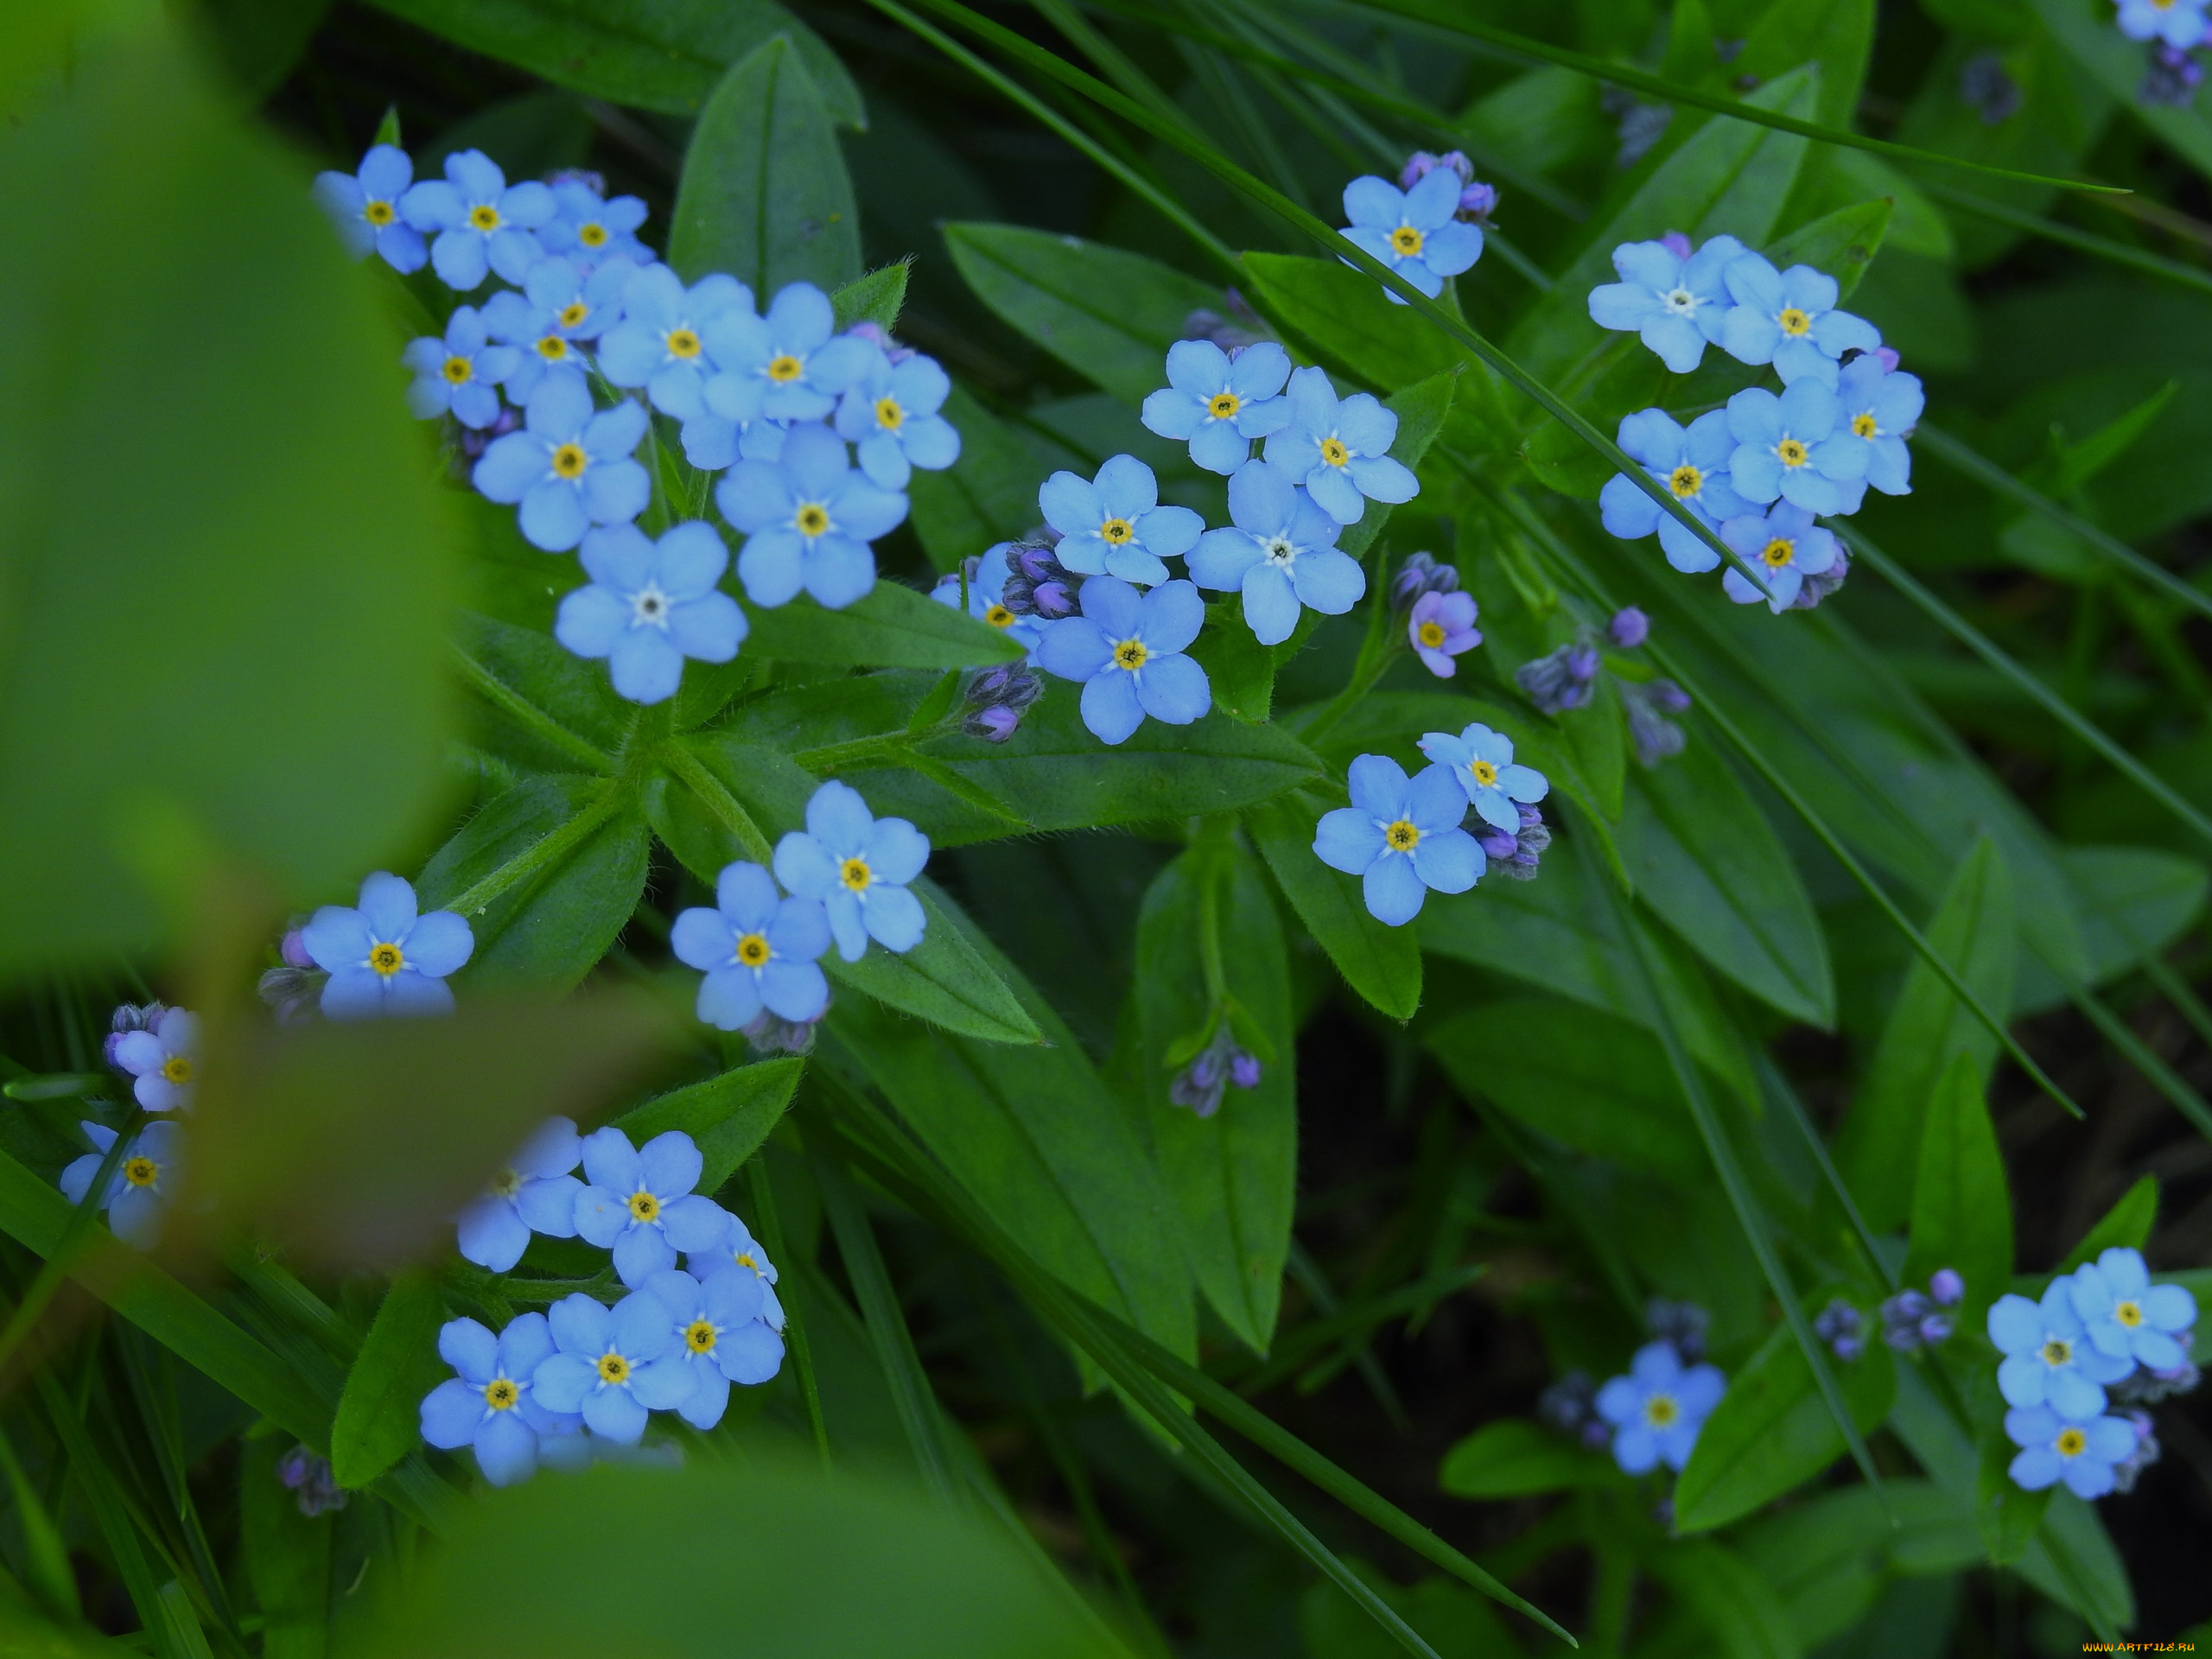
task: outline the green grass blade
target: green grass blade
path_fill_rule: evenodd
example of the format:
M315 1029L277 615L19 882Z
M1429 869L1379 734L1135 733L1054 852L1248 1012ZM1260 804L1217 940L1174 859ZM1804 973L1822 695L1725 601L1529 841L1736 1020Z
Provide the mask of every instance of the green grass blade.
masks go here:
M786 1306L785 1334L810 1427L822 1465L826 1471L832 1467L833 1460L805 1320ZM745 1172L754 1211L754 1226L772 1262L786 1262L785 1236L763 1150L747 1160Z
M92 1440L77 1403L68 1397L51 1371L41 1368L35 1379L47 1416L70 1464L70 1471L113 1558L117 1571L156 1654L163 1659L192 1659L180 1649L170 1630L158 1581L143 1548L141 1535L113 1475Z
M1396 1392L1371 1351L1363 1332L1356 1332L1348 1351L1363 1380L1392 1427L1401 1433L1411 1433L1411 1422ZM1325 1316L1338 1316L1342 1307L1325 1273L1294 1235L1287 1257L1287 1270ZM1244 1393L1257 1392L1256 1389L1247 1387Z
M1962 211L2101 258L2201 292L2212 293L2212 273L2129 245L1927 180L1918 183L1923 192Z
M2069 1000L2123 1055L2133 1067L2208 1137L2212 1137L2212 1104L2139 1037L2127 1023L2086 988L2070 987Z
M1840 1177L1827 1147L1810 1120L1794 1087L1762 1046L1757 1051L1755 1063L1767 1096L1781 1107L1821 1172L1824 1185L1839 1204L1854 1233L1866 1262L1894 1292L1901 1287L1901 1277L1878 1248L1857 1203Z

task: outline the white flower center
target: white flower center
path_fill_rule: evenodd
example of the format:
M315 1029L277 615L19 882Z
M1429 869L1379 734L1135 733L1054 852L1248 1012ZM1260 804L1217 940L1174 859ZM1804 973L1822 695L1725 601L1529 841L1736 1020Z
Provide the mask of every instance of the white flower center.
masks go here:
M1298 556L1298 550L1286 535L1279 534L1262 543L1265 558L1270 564L1285 569L1294 563Z
M1670 312L1679 315L1688 316L1694 314L1700 302L1698 296L1685 288L1678 287L1662 296L1663 303Z
M648 583L645 587L631 594L634 625L656 626L664 630L668 625L669 599L656 583Z

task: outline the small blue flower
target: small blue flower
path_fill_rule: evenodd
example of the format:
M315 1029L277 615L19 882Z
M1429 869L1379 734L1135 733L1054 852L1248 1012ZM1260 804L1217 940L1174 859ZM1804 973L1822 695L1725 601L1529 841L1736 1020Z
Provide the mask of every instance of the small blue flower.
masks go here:
M1370 394L1357 393L1339 401L1325 371L1308 366L1290 376L1287 396L1292 415L1286 425L1265 441L1264 459L1287 471L1331 517L1345 525L1361 518L1368 499L1395 505L1417 495L1420 485L1409 469L1386 454L1397 435L1398 416Z
M1832 391L1837 386L1840 357L1849 349L1870 353L1881 344L1879 331L1864 319L1836 308L1840 289L1835 278L1805 264L1780 272L1761 255L1746 251L1728 265L1724 277L1735 303L1724 318L1719 342L1741 362L1756 365L1771 362L1787 386L1809 377Z
M111 1228L118 1238L142 1250L150 1249L157 1240L164 1212L182 1183L185 1141L181 1123L171 1118L149 1123L129 1142L96 1204L108 1213ZM73 1205L82 1205L118 1135L115 1129L86 1120L79 1127L97 1149L72 1161L60 1174L59 1188Z
M702 521L675 525L654 543L632 524L594 529L582 538L580 558L592 584L569 593L561 602L554 631L559 642L580 658L609 659L612 683L619 695L643 705L664 702L678 690L685 658L722 664L733 660L750 626L734 598L715 587L728 564L728 551L719 534Z
M2177 52L2186 52L2204 43L2208 30L2204 0L2120 0L2116 22L2122 34L2131 40L2144 41L2158 40Z
M509 187L499 167L480 151L469 149L447 156L444 180L419 181L408 188L398 204L401 214L416 231L437 232L430 250L432 268L448 287L462 293L477 288L492 270L508 282L520 283L543 251L533 232L553 217L556 202L549 186L531 180Z
M1166 358L1167 386L1147 395L1141 415L1146 428L1162 436L1188 442L1191 459L1199 467L1223 475L1233 474L1249 459L1250 442L1278 432L1291 418L1291 405L1279 395L1292 366L1286 351L1274 341L1261 341L1245 348L1233 358L1211 340L1181 340L1170 346Z
M108 1057L111 1064L134 1078L133 1096L141 1109L152 1113L188 1109L195 1091L200 1044L199 1016L175 1007L162 1011L153 1026L128 1031L110 1038Z
M1838 438L1866 449L1866 478L1872 487L1893 496L1910 493L1910 452L1904 440L1923 414L1925 400L1922 382L1913 374L1886 370L1878 354L1866 352L1842 368L1837 388L1842 424Z
M788 429L785 423L762 417L747 422L731 421L709 412L683 423L680 439L689 464L702 471L723 471L742 459L774 462L780 460Z
M401 203L412 181L412 160L396 146L377 144L367 152L356 175L328 170L317 175L312 189L316 200L332 217L349 252L358 260L375 252L396 270L409 274L423 267L429 255L423 235L402 216Z
M671 933L671 948L678 959L706 974L697 996L697 1017L721 1030L740 1030L766 1008L781 1020L801 1024L819 1018L828 1005L828 985L817 961L831 944L831 929L820 901L779 895L768 870L753 862L733 862L720 873L716 908L692 907L679 913Z
M533 1232L554 1237L575 1236L575 1201L585 1188L573 1174L583 1154L574 1121L556 1116L540 1127L481 1195L462 1211L458 1223L458 1249L463 1257L494 1272L505 1273L519 1261Z
M449 412L462 424L478 430L491 425L499 414L500 398L495 388L514 374L520 363L519 354L509 345L488 345L486 319L473 307L462 305L452 314L443 338L422 337L411 341L402 354L401 363L415 375L406 394L410 412L427 420Z
M834 337L834 312L829 297L812 283L789 283L774 296L765 316L752 315L751 308L723 314L707 331L707 344L717 372L708 385L707 404L713 413L734 422L764 417L787 422L818 421L831 415L837 398L868 372L879 350L867 340L850 334Z
M940 471L953 465L961 452L960 433L938 412L950 391L950 378L935 360L916 353L893 363L882 351L870 345L866 366L857 373L837 407L835 425L839 435L855 444L859 466L872 481L887 489L905 489L913 468Z
M1623 417L1617 442L1695 517L1709 526L1751 510L1731 485L1728 469L1736 445L1726 410L1709 410L1684 429L1662 410L1652 408ZM1624 476L1618 474L1605 486L1599 499L1603 525L1611 534L1630 541L1657 532L1667 560L1677 570L1691 573L1707 571L1719 562L1719 556Z
M2083 1266L2072 1275L2069 1295L2073 1310L2082 1319L2091 1343L2103 1354L2128 1357L2152 1370L2171 1370L2182 1365L2189 1357L2189 1344L2181 1338L2194 1325L2197 1312L2194 1299L2185 1287L2171 1284L2152 1286L2140 1251L2116 1246L2102 1251L2095 1263Z
M620 1445L634 1445L642 1436L651 1409L675 1409L683 1403L695 1378L683 1370L653 1366L677 1341L658 1302L639 1292L626 1297L611 1310L581 1292L552 1305L547 1319L555 1351L540 1361L532 1375L533 1394L537 1405L558 1413L579 1413L592 1433Z
M582 270L589 270L611 259L623 259L640 267L653 263L653 254L634 234L647 217L646 205L636 196L623 195L605 200L600 191L578 176L556 178L550 185L556 205L554 216L538 231L539 238L549 252L570 257Z
M414 887L398 876L378 871L362 880L357 907L322 906L301 931L303 946L315 963L330 975L321 991L320 1007L327 1017L340 1020L386 1016L448 1014L454 1008L454 995L443 981L468 960L474 947L473 933L465 919L448 910L419 915Z
M1738 442L1729 461L1730 486L1747 503L1765 504L1780 497L1817 515L1855 512L1863 499L1869 447L1851 439L1835 393L1816 378L1808 377L1789 386L1780 397L1762 388L1751 388L1732 396L1726 407L1729 430Z
M1019 614L1004 603L1007 582L1011 571L1008 556L1009 543L995 543L976 561L966 582L966 613L1006 632L1028 651L1033 662L1035 649L1041 638L1043 621L1033 614ZM931 591L932 599L957 609L962 605L962 577L958 571L940 577Z
M921 941L926 923L923 906L906 885L919 875L930 853L929 839L906 818L874 819L859 792L835 779L818 786L806 808L807 831L785 834L774 851L773 874L786 890L801 899L822 902L841 957L849 963L861 959L870 937L896 954L908 951Z
M702 1155L689 1135L668 1130L635 1148L620 1128L607 1125L582 1140L582 1156L587 1184L575 1196L574 1218L577 1233L594 1246L612 1250L615 1268L625 1284L636 1288L652 1273L674 1267L678 1251L709 1248L726 1232L726 1213L711 1198L695 1193L702 1169Z
M2136 1452L2139 1435L2124 1419L2103 1414L2070 1421L2045 1404L2009 1409L2004 1421L2007 1437L2023 1449L2012 1459L2007 1472L2015 1484L2026 1491L2040 1491L2062 1481L2077 1497L2089 1501L2112 1491L2115 1482L2113 1466Z
M1363 876L1364 899L1370 914L1389 925L1403 925L1418 915L1429 889L1456 894L1471 888L1484 872L1487 859L1480 845L1460 827L1467 810L1467 797L1448 767L1433 763L1411 779L1395 762L1382 755L1364 754L1352 761L1348 778L1351 805L1325 813L1319 821L1313 850L1324 863L1346 874Z
M1456 219L1461 183L1456 173L1440 168L1404 192L1376 175L1363 175L1347 183L1343 194L1343 207L1350 225L1339 233L1401 276L1415 289L1431 298L1440 293L1444 279L1468 270L1480 258L1484 235L1478 226ZM1405 303L1401 296L1385 289L1393 303Z
M506 396L518 406L526 402L540 379L550 372L583 375L586 363L581 346L620 320L620 293L631 266L613 261L587 276L568 258L547 257L532 265L521 292L504 289L493 295L484 306L484 321L493 338L518 348L518 367L506 378Z
M509 1486L531 1478L538 1465L542 1439L575 1433L580 1421L548 1410L537 1397L532 1381L539 1367L556 1352L547 1316L533 1312L516 1317L499 1337L474 1319L460 1318L443 1325L438 1341L439 1354L457 1374L435 1388L420 1403L420 1429L424 1440L442 1450L472 1447L486 1480L494 1486Z
M733 276L711 274L688 289L668 266L656 264L632 272L621 288L622 321L606 332L599 345L599 365L612 385L645 388L654 407L683 421L695 418L707 412L702 391L714 367L706 355L708 334L719 322L735 316L750 316L753 300L749 289Z
M1441 732L1425 733L1418 746L1431 762L1446 766L1482 820L1509 835L1517 834L1522 823L1516 803L1540 803L1548 792L1548 782L1541 773L1513 761L1514 746L1509 738L1480 722L1471 722L1457 735Z
M2018 1294L2006 1294L1992 1305L1986 1318L1988 1337L2005 1357L1997 1373L2000 1391L2008 1405L2018 1407L2050 1406L2062 1418L2078 1422L2101 1414L2107 1403L2103 1385L2118 1382L2134 1368L2131 1357L2107 1354L2094 1344L2072 1306L2070 1276L2060 1276L2048 1287L2039 1304Z
M1084 583L1079 596L1081 613L1051 623L1035 655L1039 666L1061 677L1085 682L1080 702L1081 717L1092 734L1111 746L1127 741L1147 715L1173 726L1191 724L1211 709L1211 690L1204 668L1182 652L1197 638L1204 620L1204 601L1189 581L1169 581L1143 594L1119 577L1096 575ZM1065 560L1067 541L1058 550Z
M777 461L741 459L717 485L715 499L725 518L747 537L739 556L738 571L751 602L769 608L788 603L803 588L826 608L842 608L865 596L874 584L875 563L869 543L894 528L907 514L906 496L880 488L849 466L844 442L823 424L796 426L785 436Z
M631 399L594 414L590 394L580 376L557 375L542 378L527 399L524 429L496 438L476 463L472 476L475 487L493 501L520 505L519 525L524 537L541 550L556 552L575 549L590 525L626 523L643 511L650 500L651 485L645 468L632 458L646 430L648 417L643 407Z
M1723 324L1732 302L1724 276L1727 268L1746 251L1734 237L1721 234L1710 238L1695 253L1686 256L1662 241L1623 244L1611 256L1621 282L1594 287L1588 298L1588 314L1602 328L1634 332L1675 373L1688 374L1699 367L1707 343L1721 343Z
M1065 470L1055 472L1039 490L1039 505L1045 519L1062 537L1054 552L1066 569L1085 575L1109 574L1126 582L1150 586L1169 580L1164 558L1188 553L1205 527L1198 513L1179 506L1158 505L1157 482L1151 468L1132 455L1118 454L1106 461L1090 482Z
M1662 1461L1678 1472L1687 1465L1704 1422L1722 1398L1726 1385L1722 1372L1708 1363L1685 1368L1673 1344L1657 1340L1639 1350L1632 1358L1630 1374L1611 1379L1599 1390L1595 1407L1599 1416L1615 1427L1612 1450L1618 1466L1633 1476L1647 1472Z
M1334 545L1341 526L1306 493L1286 471L1265 460L1249 460L1230 477L1227 494L1233 525L1206 531L1188 558L1192 579L1200 587L1220 591L1242 591L1244 618L1260 643L1273 645L1290 638L1304 606L1328 615L1344 614L1364 594L1366 576L1359 563Z
M677 1412L695 1428L714 1428L726 1411L731 1383L755 1386L771 1380L780 1368L785 1347L779 1335L763 1319L760 1282L752 1274L740 1272L715 1273L702 1278L673 1269L651 1274L639 1291L658 1308L672 1335L671 1347L647 1369L672 1374L644 1385L661 1395L687 1390Z
M1762 514L1755 512L1728 519L1719 528L1722 539L1747 563L1760 569L1769 591L1763 594L1739 569L1731 567L1723 575L1723 588L1734 602L1746 604L1765 600L1775 614L1790 607L1801 593L1805 577L1821 575L1832 569L1840 556L1836 539L1829 531L1815 526L1811 512L1779 501Z
M773 1288L779 1279L778 1270L764 1249L753 1237L740 1218L731 1213L725 1234L711 1249L687 1254L685 1269L702 1280L716 1274L741 1271L757 1281L761 1297L760 1318L773 1330L781 1332L786 1320Z

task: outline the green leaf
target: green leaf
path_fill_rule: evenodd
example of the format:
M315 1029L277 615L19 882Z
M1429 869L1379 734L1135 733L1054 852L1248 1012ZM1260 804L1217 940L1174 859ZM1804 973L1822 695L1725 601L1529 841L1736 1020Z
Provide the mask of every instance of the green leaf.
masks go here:
M1637 1026L1554 999L1507 999L1455 1014L1429 1030L1425 1043L1461 1091L1479 1096L1537 1132L1580 1151L1691 1187L1710 1179L1710 1166L1696 1131L1669 1077L1657 1040Z
M905 303L911 269L911 259L902 259L874 270L846 283L830 295L836 326L841 332L866 321L889 333L894 332Z
M1845 1438L1822 1397L1802 1350L1786 1326L1777 1327L1729 1382L1726 1394L1699 1433L1696 1446L1675 1489L1675 1525L1681 1532L1707 1531L1742 1516L1819 1474L1847 1452ZM1888 1414L1896 1389L1895 1367L1887 1346L1873 1341L1856 1360L1837 1365L1838 1381L1854 1425L1867 1433Z
M410 1273L395 1280L387 1292L346 1377L331 1432L330 1459L334 1480L347 1490L365 1488L415 1448L421 1438L419 1407L446 1369L438 1352L438 1335L448 1316L443 1299L434 1279Z
M1501 1419L1487 1424L1452 1447L1440 1465L1439 1481L1443 1491L1458 1497L1499 1499L1620 1484L1618 1473L1605 1456L1570 1444L1556 1433L1523 1419Z
M1083 458L1033 426L1001 419L956 383L941 413L961 432L961 454L950 469L916 472L907 485L913 528L938 567L949 571L995 542L1015 538L1039 522L1039 489L1053 470L1084 467Z
M613 693L605 671L558 645L545 632L463 611L454 622L454 649L463 667L463 681L499 718L481 739L491 751L525 769L538 771L609 770L609 756L621 746L637 711Z
M1870 1066L1835 1141L1834 1160L1869 1225L1878 1231L1897 1227L1910 1215L1922 1122L1955 1056L1964 1054L1986 1077L1997 1051L1994 1039L1923 960L1915 957L1892 1008ZM2006 865L1993 842L1984 840L1965 858L1926 932L1929 944L1989 1007L2000 1013L2008 1007L2015 951L2012 892Z
M1187 651L1205 671L1215 706L1236 719L1258 725L1270 718L1278 655L1289 652L1297 643L1296 636L1278 647L1261 645L1243 620L1241 595L1233 594L1215 599L1208 605L1208 624Z
M733 275L748 286L761 306L787 283L805 281L830 291L857 279L861 266L858 214L836 134L834 113L791 38L783 35L763 42L731 67L699 116L686 156L669 233L669 262L690 283L716 271Z
M1139 1092L1148 1113L1151 1137L1199 1288L1234 1335L1255 1352L1266 1352L1274 1331L1291 1232L1297 1175L1297 1122L1290 976L1285 940L1268 890L1252 859L1221 839L1202 838L1160 872L1146 894L1137 923L1135 998L1141 1038ZM1233 1027L1249 1020L1271 1048L1255 1090L1227 1089L1214 1115L1204 1118L1168 1099L1169 1084L1189 1056L1174 1052L1178 1040L1205 1033L1214 1010L1206 980L1205 931L1215 928L1225 990L1237 1010Z
M747 656L828 666L936 668L976 667L1020 659L1024 649L1004 632L889 579L880 579L866 596L848 607L830 611L804 597L772 609L746 607L752 626L743 649Z
M1422 972L1418 937L1413 927L1391 927L1376 919L1367 910L1358 881L1323 864L1312 850L1317 825L1330 804L1309 791L1298 790L1254 809L1246 815L1246 828L1295 913L1353 989L1380 1011L1397 1021L1410 1020L1421 1001Z
M1872 53L1876 25L1876 0L1777 0L1763 8L1729 69L1735 74L1766 81L1805 63L1817 64L1821 91L1817 107L1807 118L1831 127L1847 129L1854 124Z
M1813 266L1838 279L1841 298L1851 296L1882 246L1894 209L1887 199L1863 202L1835 210L1798 228L1766 250L1767 257L1780 270L1801 264Z
M1834 987L1822 931L1795 865L1764 814L1705 733L1653 769L1637 768L1629 780L1618 842L1640 898L1719 971L1789 1017L1827 1028L1835 1021Z
M1773 1592L1733 1550L1708 1539L1691 1541L1654 1543L1643 1554L1643 1565L1675 1595L1709 1636L1713 1649L1727 1659L1796 1659L1802 1650L1796 1633Z
M1012 226L962 222L944 226L944 235L955 264L981 299L1015 329L1109 392L1134 405L1166 383L1164 359L1168 346L1182 337L1186 317L1193 309L1223 307L1221 290L1147 257L1075 238Z
M948 1031L995 1044L1034 1045L1046 1039L1035 1020L995 968L982 933L950 897L925 876L909 885L925 912L926 930L922 942L903 955L873 946L857 963L846 963L833 953L823 963L833 978L893 1008L917 1016Z
M1333 259L1249 251L1241 257L1252 279L1259 309L1266 315L1368 384L1384 390L1407 386L1452 370L1467 361L1466 354L1437 329L1408 326L1404 308L1390 304L1385 289L1365 274Z
M282 1436L266 1435L243 1442L239 1461L240 1552L246 1580L263 1616L263 1659L325 1659L330 1600L330 1567L334 1522L302 1514L293 1492L282 1483L276 1465L287 1447Z
M119 45L78 35L68 93L10 114L0 187L13 211L51 227L0 263L0 293L23 347L0 355L0 976L88 954L149 956L213 866L252 870L274 905L312 906L421 833L443 792L439 760L447 724L438 672L457 531L423 437L391 394L398 336L386 319L373 276L348 260L304 189L295 156L241 127L229 99L200 83L197 54L156 23ZM122 734L144 739L130 765L114 759Z
M702 1173L696 1190L710 1194L719 1190L766 1139L790 1105L805 1065L798 1057L781 1057L734 1068L717 1076L652 1098L613 1120L637 1144L673 1129L690 1135L702 1155Z
M505 60L587 96L676 116L698 115L729 66L779 33L791 40L840 125L863 127L867 123L860 94L835 54L786 9L768 0L373 0L383 9L480 54Z
M2113 1248L2143 1249L2156 1222L2160 1194L2157 1178L2147 1174L2139 1178L2058 1265L2056 1272L2062 1275L2094 1260L2105 1249Z
M1984 1097L1982 1074L1972 1056L1961 1053L1955 1058L1929 1103L1913 1187L1909 1249L1904 1269L1906 1283L1921 1286L1938 1268L1948 1267L1961 1274L1967 1289L1955 1316L1961 1330L1979 1331L1987 1306L2009 1287L2013 1259L2012 1211L2003 1160Z
M1993 1565L2017 1566L2037 1541L2049 1511L2054 1487L2028 1492L2010 1478L2010 1465L2021 1450L2003 1430L2007 1408L1991 1371L1982 1367L1967 1379L1965 1389L1975 1424L1977 1457L1974 1514L1986 1556ZM1949 1367L1955 1383L1957 1367Z

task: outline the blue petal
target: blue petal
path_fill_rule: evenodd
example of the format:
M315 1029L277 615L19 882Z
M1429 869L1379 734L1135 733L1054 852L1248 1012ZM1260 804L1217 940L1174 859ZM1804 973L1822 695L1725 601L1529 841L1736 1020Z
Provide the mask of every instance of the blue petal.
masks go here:
M1080 700L1080 714L1086 727L1103 741L1113 746L1127 740L1142 721L1143 712L1132 676L1117 669L1108 669L1086 682Z
M1317 824L1313 851L1323 862L1346 874L1363 874L1383 852L1387 844L1372 816L1352 807L1336 809L1324 815Z
M1427 891L1409 857L1392 851L1370 864L1363 877L1363 897L1370 913L1389 926L1402 925L1413 920L1422 907Z

